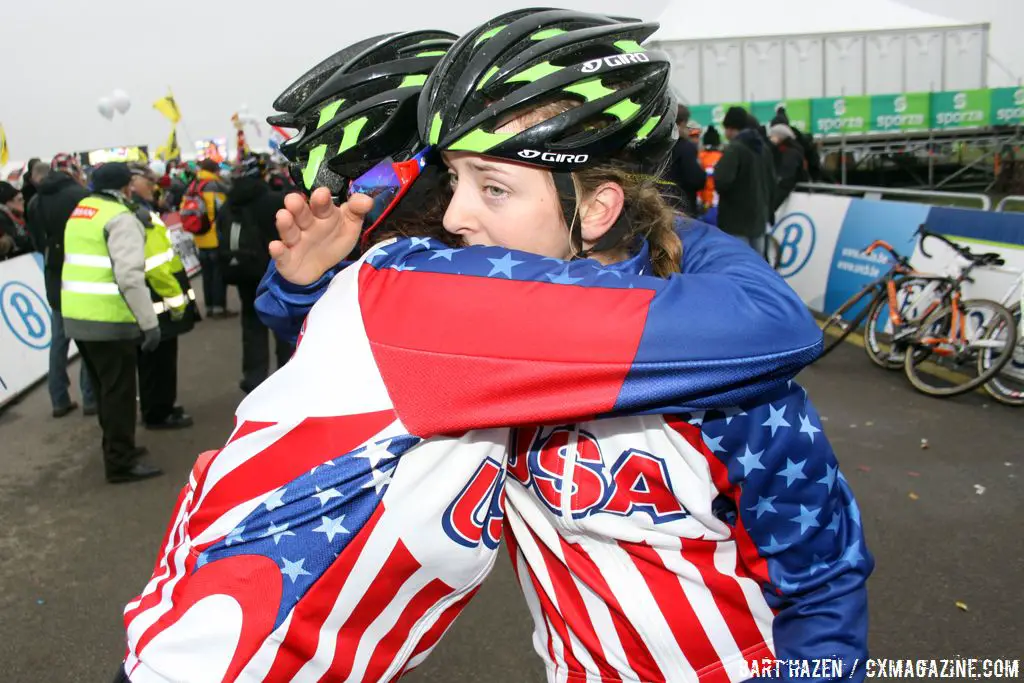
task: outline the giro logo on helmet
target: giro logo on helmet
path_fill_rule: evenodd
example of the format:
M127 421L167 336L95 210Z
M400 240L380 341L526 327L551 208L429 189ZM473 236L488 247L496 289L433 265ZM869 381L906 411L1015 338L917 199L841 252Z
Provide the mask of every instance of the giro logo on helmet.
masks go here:
M582 73L591 73L596 71L605 66L612 67L630 64L645 63L651 61L646 53L629 53L627 54L617 55L596 59L590 60L584 63L581 69Z
M539 158L540 161L554 163L569 163L573 164L586 162L589 158L589 154L571 154L563 153L543 152L536 150L525 149L518 152L518 156L524 159L531 160Z

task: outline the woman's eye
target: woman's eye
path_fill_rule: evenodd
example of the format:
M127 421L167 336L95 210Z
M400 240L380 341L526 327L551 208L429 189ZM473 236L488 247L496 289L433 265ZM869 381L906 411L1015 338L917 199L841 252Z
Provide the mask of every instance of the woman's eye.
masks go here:
M494 198L503 198L508 196L509 192L502 188L492 185L488 185L483 188L488 196Z

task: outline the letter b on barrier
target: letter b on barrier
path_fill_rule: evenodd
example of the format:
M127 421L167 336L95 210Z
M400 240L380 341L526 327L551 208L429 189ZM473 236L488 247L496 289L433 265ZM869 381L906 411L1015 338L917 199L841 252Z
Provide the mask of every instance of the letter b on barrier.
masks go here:
M796 274L804 268L813 253L816 240L816 230L812 219L806 213L794 212L785 216L771 229L770 234L779 242L779 260L778 271L784 278L788 278Z
M24 283L17 281L10 281L0 288L0 315L9 330L20 342L34 349L47 349L51 343L50 310L45 300L33 289Z

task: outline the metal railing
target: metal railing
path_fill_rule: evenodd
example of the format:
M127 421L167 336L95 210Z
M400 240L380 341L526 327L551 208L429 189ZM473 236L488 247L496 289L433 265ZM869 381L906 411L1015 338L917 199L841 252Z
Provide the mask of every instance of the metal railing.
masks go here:
M996 212L1024 212L1024 196L1016 195L1011 195L1003 198L997 205L995 209ZM1018 205L1018 208L1007 208L1009 205Z
M881 200L887 198L898 198L944 206L954 206L966 208L974 208L986 211L992 210L992 203L990 198L984 194L947 192L899 188L841 185L821 183L798 183L797 189L815 193L821 193L856 196L867 199ZM1019 197L1020 201L1024 201L1024 197Z

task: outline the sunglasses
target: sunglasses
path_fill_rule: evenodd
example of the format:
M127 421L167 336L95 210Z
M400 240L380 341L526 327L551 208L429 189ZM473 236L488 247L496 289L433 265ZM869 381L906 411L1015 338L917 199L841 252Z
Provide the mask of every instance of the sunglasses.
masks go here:
M400 201L429 162L433 148L428 146L406 161L396 162L389 156L352 181L347 194L363 194L373 198L373 206L364 219L362 243L366 246L370 234L378 227Z

